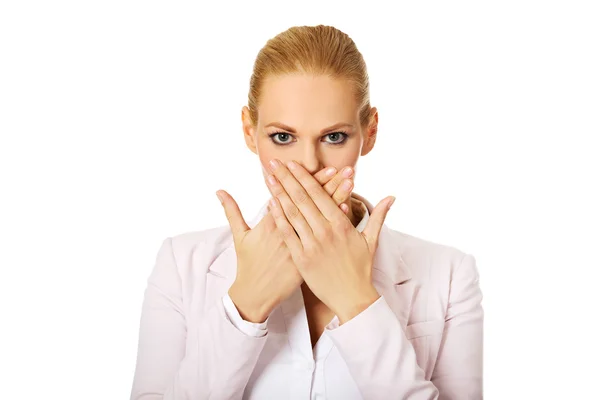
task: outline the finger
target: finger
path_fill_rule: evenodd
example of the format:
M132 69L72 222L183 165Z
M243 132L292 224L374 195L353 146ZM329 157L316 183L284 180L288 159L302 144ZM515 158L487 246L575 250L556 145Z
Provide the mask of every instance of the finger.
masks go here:
M346 215L348 211L348 206L343 203L351 196L351 191L347 193L343 190L336 192L345 176L349 178L353 176L353 170L349 167L344 168L343 170L336 173L335 167L328 168L325 168L318 172L313 177L322 185L324 189L333 199Z
M314 175L313 174L314 177L322 186L330 182L333 177L335 176L337 171L335 167L326 167L321 170Z
M370 215L366 226L362 233L367 241L367 242L372 253L377 247L380 232L388 212L396 197L391 196L379 202L373 211L372 215Z
M316 181L314 177L298 164L294 162L287 163L295 169L302 170L304 173L305 184L301 184L294 174L284 165L278 160L272 160L271 165L272 171L284 190L278 196L282 204L283 209L289 219L288 211L296 212L287 202L285 197L289 197L295 206L299 209L300 213L314 231L325 225L326 221L316 205L315 206L314 197L320 195L328 200L330 205L337 208L320 184ZM295 227L294 222L290 220Z
M266 228L266 232L271 232L275 230L276 228L275 222L271 211L270 202L267 207L267 212L260 221L259 224L264 224L265 228Z
M244 233L250 229L243 217L238 205L231 195L229 195L226 191L220 190L216 192L216 194L220 201L224 209L230 227L235 241L237 243Z
M324 190L328 193L334 201L342 210L347 216L349 209L345 202L351 195L353 187L353 184L347 188L346 187L342 188L340 186L345 179L349 179L354 176L354 172L353 168L348 166L339 171L338 173L323 186Z
M327 193L331 196L338 205L347 199L347 197L340 200L339 197L342 193L338 193L338 198L334 197L335 192L336 192L343 181L347 178L351 178L354 176L354 172L353 168L349 167L345 167L334 176L330 181L326 183L323 187Z
M354 187L354 182L350 179L344 179L338 187L335 192L331 197L337 206L346 201L351 195L352 191Z
M281 205L276 197L275 197L270 200L270 202L272 213L278 230L291 253L293 259L297 259L298 255L302 254L303 248L300 237L299 238L283 212Z
M311 227L298 207L294 203L282 185L272 174L267 177L267 185L273 197L278 199L281 209L284 215L296 231L303 243L309 243L314 235ZM272 211L274 206L270 204Z
M291 188L292 192L291 194L292 198L306 216L309 223L313 226L312 220L314 219L316 223L322 224L324 219L332 222L345 216L328 194L308 172L300 165L291 160L288 164L290 177L286 176L284 173L280 173L286 181L282 182L289 194L287 182ZM294 193L298 193L296 195L299 199L294 199ZM279 168L280 171L287 168ZM300 189L295 187L300 185ZM304 196L309 198L303 198Z

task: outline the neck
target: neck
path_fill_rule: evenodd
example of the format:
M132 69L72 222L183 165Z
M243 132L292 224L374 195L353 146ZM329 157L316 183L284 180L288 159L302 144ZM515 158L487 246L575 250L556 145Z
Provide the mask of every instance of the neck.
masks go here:
M355 200L350 196L345 203L348 207L349 211L346 215L352 223L355 228L358 225L364 216L364 211L361 207L360 201Z

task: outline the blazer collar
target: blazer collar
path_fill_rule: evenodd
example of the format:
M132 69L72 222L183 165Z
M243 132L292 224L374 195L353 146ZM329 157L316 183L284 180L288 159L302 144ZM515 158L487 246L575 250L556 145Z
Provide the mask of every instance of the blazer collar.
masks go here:
M384 278L384 282L375 282L380 280L374 276L374 282L375 286L392 284L395 285L408 281L411 277L410 271L401 256L401 251L399 243L389 228L384 223L379 238L379 244L374 257L373 268L383 274ZM227 229L227 233L216 240L220 243L218 254L209 267L209 272L233 282L236 274L236 258L235 249L231 232ZM266 201L254 218L247 223L250 228L254 228L266 214L268 202ZM374 207L367 199L357 193L352 193L351 196L365 205L370 215L372 214Z
M410 271L402 258L400 245L387 225L384 222L379 237L379 242L374 259L373 268L381 272L394 284L400 284L408 281L411 277ZM367 208L369 216L373 214L374 207L366 198L356 193L350 195L357 200L361 201Z

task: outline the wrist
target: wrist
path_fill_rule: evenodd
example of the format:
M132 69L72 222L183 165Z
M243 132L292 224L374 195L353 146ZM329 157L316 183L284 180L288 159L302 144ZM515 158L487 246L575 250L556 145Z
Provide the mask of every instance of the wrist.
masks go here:
M257 297L247 293L234 283L229 289L228 294L241 317L246 321L254 323L260 323L265 322L271 310L266 306L264 302L256 301Z
M373 286L362 293L354 296L350 296L338 309L336 313L338 317L340 327L344 323L349 321L372 305L376 301L379 299L380 295Z

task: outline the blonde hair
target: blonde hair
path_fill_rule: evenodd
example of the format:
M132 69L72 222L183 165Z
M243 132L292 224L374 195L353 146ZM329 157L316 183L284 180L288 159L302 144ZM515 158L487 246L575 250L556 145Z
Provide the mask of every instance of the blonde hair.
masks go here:
M365 127L369 122L370 108L369 80L365 62L362 55L358 50L353 40L345 33L331 26L317 25L319 26L298 26L292 27L267 41L266 45L261 49L256 58L253 69L248 96L248 106L252 123L256 127L258 119L258 106L263 82L268 76L296 73L305 73L349 80L353 86L359 107L360 124Z

